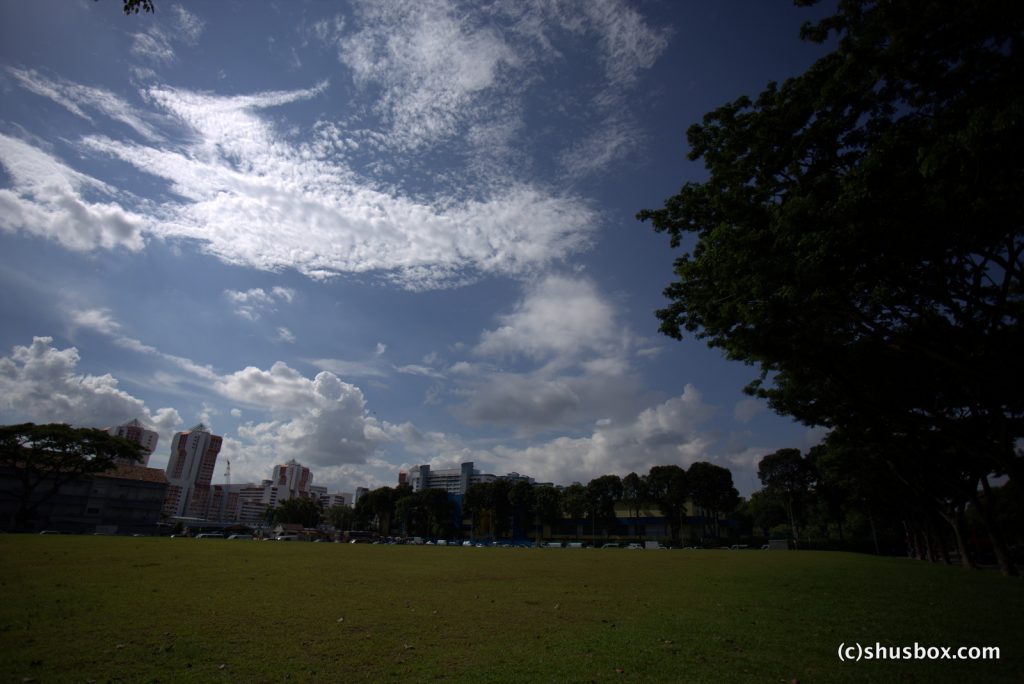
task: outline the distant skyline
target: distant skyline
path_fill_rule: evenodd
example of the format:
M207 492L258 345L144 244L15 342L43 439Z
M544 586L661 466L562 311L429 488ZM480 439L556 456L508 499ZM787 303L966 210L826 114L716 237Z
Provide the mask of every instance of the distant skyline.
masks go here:
M105 427L137 418L161 434L149 465L165 468L173 434L201 421L224 440L212 482L221 484L227 459L235 482L263 480L276 464L295 458L332 492L396 484L398 471L422 463L445 469L471 460L484 472L515 472L560 484L703 459L730 468L743 495L757 489L756 465L761 456L783 447L809 448L824 435L774 413L741 390L757 373L690 338L680 343L658 334L655 314L673 271L668 239L635 220L637 210L658 207L686 181L704 179L703 167L686 159L685 130L714 108L806 70L828 48L799 41L800 25L828 14L833 3L798 9L788 2L617 1L183 3L156 1L156 13L125 17L115 0L61 3L3 3L0 15L0 422L58 422Z

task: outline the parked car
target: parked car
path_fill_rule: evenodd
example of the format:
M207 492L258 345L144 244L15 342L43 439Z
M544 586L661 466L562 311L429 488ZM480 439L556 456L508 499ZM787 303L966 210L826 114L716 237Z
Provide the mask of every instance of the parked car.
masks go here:
M224 539L224 535L221 533L203 533L196 535L195 539Z
M296 535L280 535L276 537L276 541L298 541L299 537Z
M228 540L252 540L253 536L249 534L232 534L227 537Z

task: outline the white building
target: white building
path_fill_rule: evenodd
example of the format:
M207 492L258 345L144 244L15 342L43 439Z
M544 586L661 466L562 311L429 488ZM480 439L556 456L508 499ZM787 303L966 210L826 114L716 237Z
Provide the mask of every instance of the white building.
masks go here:
M353 496L351 493L343 492L341 493L328 493L320 497L320 500L323 504L325 510L335 506L353 506Z
M492 482L500 478L514 481L521 480L533 483L534 479L511 472L505 476L499 476L492 474L485 474L474 468L472 462L466 462L456 469L432 470L429 465L421 465L414 468L407 474L400 475L400 482L403 478L412 488L415 493L426 489L441 489L452 495L464 495L471 485L482 483Z
M172 441L170 458L165 472L168 482L167 497L165 501L164 512L168 517L206 517L210 508L211 482L217 457L222 444L222 437L211 434L206 426L200 423L187 431L176 433Z
M143 447L142 460L134 463L144 466L148 466L150 456L155 451L158 441L158 433L143 426L136 418L126 423L116 426L105 428L105 431L113 436L120 437L138 443Z

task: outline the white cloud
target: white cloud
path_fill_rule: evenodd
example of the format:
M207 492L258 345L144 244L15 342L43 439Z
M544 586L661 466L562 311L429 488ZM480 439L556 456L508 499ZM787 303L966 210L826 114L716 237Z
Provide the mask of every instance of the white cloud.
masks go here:
M526 285L524 296L509 313L498 316L498 327L483 332L471 353L486 363L455 362L448 370L463 401L456 409L456 415L474 425L488 424L508 427L521 436L559 429L572 429L606 416L620 421L634 415L641 405L640 381L631 363L634 341L621 323L617 304L602 295L593 281L583 276L549 275ZM497 364L512 364L510 369Z
M296 293L293 289L276 286L267 291L262 288L254 288L244 291L224 290L224 296L235 305L235 314L253 321L259 320L264 311L276 311L276 305L280 302L290 304L295 299Z
M648 27L642 16L630 5L619 0L592 0L582 3L583 12L591 23L591 28L599 34L608 79L613 84L622 86L631 84L636 78L638 72L651 67L668 45L668 34L664 31L654 30Z
M589 135L574 142L560 154L560 163L569 175L576 177L583 176L603 171L614 163L631 155L644 143L644 137L637 122L626 120L622 115L613 117L602 126L593 131Z
M205 23L198 17L180 5L175 5L170 9L175 23L176 35L185 43L191 45L195 45L201 36L205 28Z
M115 202L96 202L85 199L84 192L116 195L113 188L72 169L45 152L19 139L0 134L0 162L12 180L12 187L0 189L0 229L11 232L22 231L59 242L65 248L82 251L98 248L111 249L121 247L134 251L141 250L144 245L143 234L148 222L144 217L125 210Z
M87 309L83 310L77 310L70 313L71 324L73 328L87 328L104 334L113 336L119 334L121 327L119 323L114 319L110 311L106 309Z
M152 413L143 401L120 389L117 380L108 373L100 376L77 373L77 367L80 357L76 348L56 349L51 337L34 337L31 346L15 346L10 357L0 357L0 413L12 420L42 423L64 422L78 426L105 427L138 418L160 432L162 441L168 439L172 429L181 423L181 418L173 408L162 408Z
M644 473L653 465L677 464L685 467L698 460L722 461L715 453L715 439L704 427L715 411L692 385L687 385L682 394L639 412L625 420L604 419L595 422L589 435L578 437L560 436L544 442L521 447L500 446L474 447L456 436L433 432L423 434L411 425L393 426L390 435L410 453L423 454L425 462L437 467L448 467L464 461L474 461L483 471L501 474L514 471L545 481L566 484L573 481L585 481L604 474L624 475L631 471Z
M329 371L343 377L382 377L388 375L384 367L377 360L357 361L351 361L339 359L319 358L306 359L307 363L322 370Z
M763 399L748 397L737 402L734 408L734 418L741 423L748 423L759 414L769 410Z
M137 58L162 66L175 62L177 58L173 45L177 43L195 47L204 30L206 24L198 17L180 5L173 5L168 15L160 15L169 17L171 23L166 26L166 31L157 23L151 23L146 31L133 34L131 52Z
M62 79L50 79L31 69L7 67L7 71L26 89L51 100L77 116L95 124L94 119L83 110L90 109L128 126L148 140L160 140L161 136L138 110L116 94L102 89L72 83Z
M286 327L277 327L277 335L276 339L279 341L291 344L296 342L296 338L294 334Z
M160 88L149 90L152 99L194 130L196 140L180 151L129 144L96 135L82 141L89 150L118 157L145 172L166 179L182 202L162 207L171 213L152 225L153 233L168 238L193 238L224 261L272 271L293 267L313 279L345 273L380 273L410 289L428 289L461 283L476 273L523 275L587 247L598 216L584 203L571 197L559 197L528 185L511 183L481 199L444 197L430 204L377 190L336 161L312 159L280 137L256 110L316 96L325 86L313 89L225 98Z
M166 35L158 29L152 29L148 32L133 34L133 40L130 52L137 58L162 65L171 63L176 60L176 55Z
M615 308L600 295L595 284L588 279L550 275L528 286L526 294L512 313L499 317L499 328L484 332L473 352L482 357L511 357L520 356L541 360L564 356L576 357L590 353L604 354L614 351L621 345L620 328L615 325Z
M578 480L583 482L604 474L624 475L631 471L646 472L652 465L677 464L685 467L696 461L713 458L710 452L713 440L700 429L715 410L703 402L701 395L694 387L687 385L683 394L643 411L631 422L622 424L614 423L596 426L591 436L579 438L560 437L540 445L519 449L501 447L493 450L495 465L505 469L516 468L539 479L560 482Z
M516 57L498 32L484 22L474 23L460 10L446 2L435 0L416 0L407 2L365 2L358 5L357 14L363 28L340 39L338 58L351 69L357 84L383 89L376 108L388 125L391 142L399 147L412 148L446 139L453 135L468 118L475 116L474 104L480 95L497 85L502 69L515 64Z
M236 403L268 411L273 419L263 422L249 422L239 427L240 449L272 455L274 459L295 458L311 465L334 465L346 463L364 463L388 439L386 426L369 416L362 392L358 387L341 381L334 373L323 371L310 380L282 362L277 362L268 371L250 367L223 377L215 388L220 395Z

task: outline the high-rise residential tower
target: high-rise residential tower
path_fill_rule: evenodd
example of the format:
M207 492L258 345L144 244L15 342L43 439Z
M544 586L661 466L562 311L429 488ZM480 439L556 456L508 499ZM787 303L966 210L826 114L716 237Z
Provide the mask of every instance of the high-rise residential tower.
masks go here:
M158 433L143 426L136 418L126 423L116 426L106 428L105 431L114 436L124 438L137 443L143 447L142 460L138 462L139 465L148 466L150 456L155 451L158 440Z
M211 434L208 428L201 423L186 431L176 433L172 441L171 452L166 471L166 476L169 484L164 509L165 515L173 517L205 517L210 503L211 483L216 460L222 444L222 437Z

